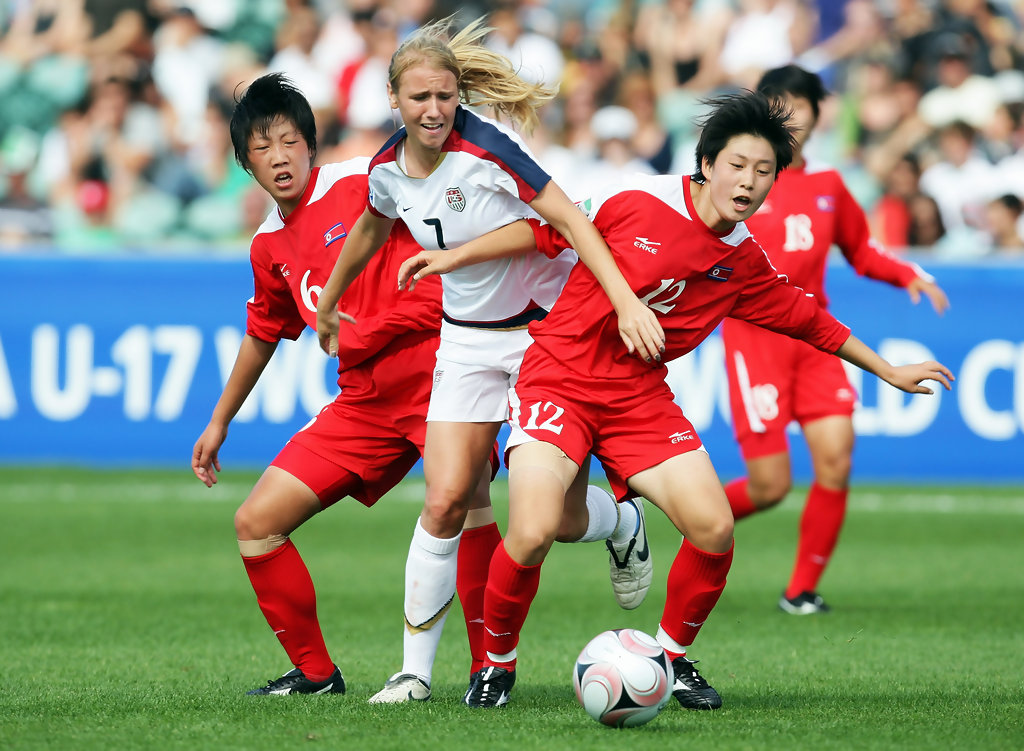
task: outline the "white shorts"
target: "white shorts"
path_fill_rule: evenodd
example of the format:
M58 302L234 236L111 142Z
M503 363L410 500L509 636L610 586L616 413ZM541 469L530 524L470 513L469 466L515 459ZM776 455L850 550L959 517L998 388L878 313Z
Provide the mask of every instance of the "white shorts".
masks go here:
M533 340L525 328L512 331L491 331L455 326L444 321L441 328L441 342L438 349L426 421L455 422L505 422L509 417L509 391L516 383L525 350Z

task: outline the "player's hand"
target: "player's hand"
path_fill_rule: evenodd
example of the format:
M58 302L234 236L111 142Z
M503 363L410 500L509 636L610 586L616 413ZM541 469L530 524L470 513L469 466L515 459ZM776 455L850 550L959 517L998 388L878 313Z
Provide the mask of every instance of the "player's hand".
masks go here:
M194 445L191 465L195 476L209 488L217 483L217 472L221 471L218 453L226 438L228 430L226 426L221 427L211 423L206 428Z
M921 277L917 277L909 283L906 289L914 305L919 303L922 293L928 298L937 314L942 315L950 306L948 298L944 291L933 281Z
M430 251L424 250L404 261L399 270L398 279L398 290L408 289L413 290L420 279L432 274L443 274L453 270L453 263L455 259L455 253L448 251Z
M618 327L620 335L630 354L635 353L647 362L660 362L665 349L665 337L664 332L654 312L637 298L634 295L623 309L618 311Z
M316 322L316 327L320 348L331 357L336 357L338 352L338 340L340 321L344 320L355 325L357 319L332 307L323 310L318 304Z
M943 385L947 390L951 390L951 382L955 380L951 371L940 363L933 361L928 361L922 363L912 364L894 367L891 373L885 379L888 383L905 392L910 393L933 394L933 390L921 384L927 380L937 381Z

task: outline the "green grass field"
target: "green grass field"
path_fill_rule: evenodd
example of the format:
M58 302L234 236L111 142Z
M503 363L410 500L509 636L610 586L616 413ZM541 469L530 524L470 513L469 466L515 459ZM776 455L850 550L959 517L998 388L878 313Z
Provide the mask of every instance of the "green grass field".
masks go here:
M460 611L453 610L439 654L432 701L417 706L371 707L365 701L400 664L404 558L423 488L410 480L372 510L348 502L311 521L294 536L317 583L325 637L350 686L346 697L245 697L244 692L291 667L256 607L233 540L232 515L256 475L229 471L212 492L183 472L94 472L46 469L0 470L0 511L4 533L0 588L0 748L7 749L562 749L848 749L1021 749L1024 737L1024 488L855 488L843 540L822 588L835 612L823 617L793 618L774 608L791 564L800 497L738 526L735 564L723 597L691 653L726 702L718 713L686 712L673 704L644 728L615 731L592 722L576 704L569 675L576 655L588 639L605 628L630 626L654 633L663 603L665 573L680 540L663 515L647 505L657 582L644 606L632 612L618 610L611 595L602 545L555 546L520 646L519 681L509 708L473 713L459 704L469 670ZM505 517L504 487L495 485L499 518Z

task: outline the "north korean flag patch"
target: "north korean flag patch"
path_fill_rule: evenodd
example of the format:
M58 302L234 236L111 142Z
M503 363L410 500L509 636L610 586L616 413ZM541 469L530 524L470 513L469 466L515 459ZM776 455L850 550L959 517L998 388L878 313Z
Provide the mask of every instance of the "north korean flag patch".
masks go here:
M325 247L330 246L334 241L347 237L347 231L343 223L339 222L328 230L324 235L324 241Z
M707 272L707 278L714 281L723 282L728 280L733 270L733 268L720 265L715 265L712 269Z
M816 206L819 211L824 212L833 212L835 209L835 204L834 197L830 195L820 195L816 197Z

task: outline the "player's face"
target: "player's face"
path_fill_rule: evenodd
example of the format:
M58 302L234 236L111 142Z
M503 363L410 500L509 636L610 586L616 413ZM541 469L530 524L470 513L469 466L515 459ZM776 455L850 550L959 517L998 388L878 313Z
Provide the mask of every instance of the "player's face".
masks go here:
M787 94L783 99L784 106L791 112L788 124L791 128L799 150L801 150L813 131L816 124L813 107L808 99Z
M401 74L397 92L389 86L391 106L398 109L410 141L417 148L430 152L439 152L452 129L455 112L458 104L458 91L456 77L452 72L433 66L425 61L414 65Z
M750 134L740 134L730 139L712 164L705 160L703 170L706 181L696 208L702 220L714 231L729 231L737 222L746 220L761 206L775 180L776 158L772 145L764 138Z
M308 182L312 166L312 159L307 142L290 120L279 118L274 120L265 136L255 132L249 137L247 153L252 174L263 189L268 192L280 208L282 214L286 216L297 207Z

